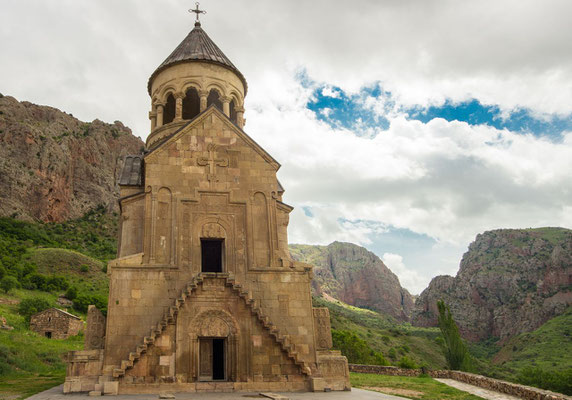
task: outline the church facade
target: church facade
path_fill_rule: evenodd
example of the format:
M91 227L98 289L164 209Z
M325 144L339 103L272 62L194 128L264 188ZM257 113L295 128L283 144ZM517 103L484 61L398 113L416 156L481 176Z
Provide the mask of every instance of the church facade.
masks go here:
M121 208L118 258L108 264L110 287L107 318L99 347L69 353L65 392L92 391L108 394L127 393L152 393L160 391L248 391L252 390L299 391L350 390L347 359L331 348L332 342L328 309L312 308L311 286L312 266L292 260L288 251L287 228L292 207L283 202L284 190L276 176L280 164L244 132L243 103L248 88L245 78L208 36L198 21L191 32L150 77L148 87L153 104L150 112L151 128L144 154L127 157L120 179Z

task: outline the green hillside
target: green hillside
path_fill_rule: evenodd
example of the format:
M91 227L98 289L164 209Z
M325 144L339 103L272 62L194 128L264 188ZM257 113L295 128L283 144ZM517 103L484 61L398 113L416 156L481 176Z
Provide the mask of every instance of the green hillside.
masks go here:
M84 318L87 304L95 304L104 309L107 301L108 279L105 270L106 261L115 257L116 247L117 216L107 214L103 208L98 208L80 219L59 224L25 222L7 218L0 218L0 283L11 280L16 282L16 287L0 291L0 315L13 330L0 329L0 398L23 398L63 382L65 375L65 364L61 356L68 351L83 348L83 335L61 340L51 340L28 330L28 324L22 310L22 302L26 303L30 299L39 300L46 307L66 308L57 301L62 294L73 298L73 306L66 310Z
M509 340L492 359L492 364L498 366L506 375L517 375L526 368L535 368L545 371L566 371L572 377L572 307L569 307L566 312L550 320L534 331L517 335Z
M82 254L76 251L72 250L57 248L31 248L26 258L30 262L37 266L37 271L41 274L66 276L71 285L78 288L79 293L95 293L103 296L107 296L109 282L105 272L106 264L101 261Z
M445 367L446 363L440 347L436 341L440 334L438 328L424 328L414 327L409 324L398 324L391 318L372 311L352 306L336 300L329 301L323 298L314 297L314 307L327 307L330 311L334 347L340 348L348 358L350 362L361 363L349 349L345 350L340 339L340 332L350 332L367 343L370 351L380 353L389 365L399 365L405 357L410 360L417 366L425 366L431 369L441 369Z

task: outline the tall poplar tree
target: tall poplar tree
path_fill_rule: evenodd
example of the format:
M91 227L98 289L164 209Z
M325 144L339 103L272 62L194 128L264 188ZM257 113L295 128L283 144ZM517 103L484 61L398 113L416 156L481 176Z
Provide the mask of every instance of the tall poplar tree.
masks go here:
M438 323L445 342L444 349L445 355L448 365L451 370L468 370L470 363L470 357L466 346L463 340L461 339L457 325L452 316L448 305L446 305L441 299L437 303L439 312Z

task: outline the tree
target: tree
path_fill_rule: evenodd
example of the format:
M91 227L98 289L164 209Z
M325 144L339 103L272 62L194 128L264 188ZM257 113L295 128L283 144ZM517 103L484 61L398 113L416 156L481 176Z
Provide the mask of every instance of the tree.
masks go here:
M66 292L65 297L68 299L73 301L78 295L78 291L76 287L74 286L70 286Z
M19 283L17 279L13 276L9 275L5 275L0 281L0 288L6 293L7 293L14 288L15 288L19 287Z
M30 298L26 298L21 301L18 307L18 313L25 317L26 321L29 322L31 316L36 313L52 307L51 303L47 300L43 298L39 297L32 297Z
M89 305L94 305L106 316L107 310L107 299L101 296L95 295L83 294L79 294L73 301L73 308L81 312L86 313Z
M439 313L438 322L444 341L444 352L448 365L451 370L465 370L469 369L470 361L470 357L466 346L463 340L461 339L458 328L451 314L449 306L445 304L441 299L437 303Z

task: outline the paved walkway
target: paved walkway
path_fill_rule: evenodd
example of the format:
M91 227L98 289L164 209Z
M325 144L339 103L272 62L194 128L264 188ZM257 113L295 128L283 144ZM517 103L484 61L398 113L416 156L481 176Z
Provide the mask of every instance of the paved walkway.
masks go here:
M461 382L451 379L435 379L438 381L455 388L483 398L483 399L494 400L519 400L519 398L490 390L485 389L465 383Z
M375 392L353 388L350 392L306 393L279 393L290 400L377 400L407 400L401 397L393 396ZM237 392L233 393L175 393L176 400L189 400L193 399L204 400L237 400L266 399L255 393L250 393ZM95 399L99 397L90 397L86 394L70 394L64 395L62 391L62 385L61 385L30 397L26 400L82 400ZM153 395L143 394L141 395L119 395L105 398L109 400L158 400L158 395Z

